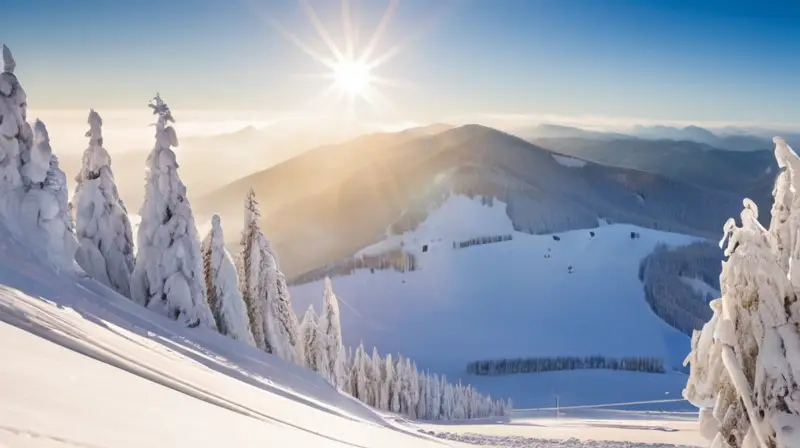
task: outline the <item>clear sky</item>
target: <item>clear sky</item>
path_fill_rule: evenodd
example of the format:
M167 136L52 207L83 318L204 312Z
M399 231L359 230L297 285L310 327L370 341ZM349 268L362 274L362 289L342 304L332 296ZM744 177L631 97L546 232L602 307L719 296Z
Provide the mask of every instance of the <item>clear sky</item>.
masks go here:
M470 114L540 114L625 117L632 119L771 123L800 121L800 1L606 0L400 0L376 48L373 59L402 43L402 50L373 73L405 81L401 87L377 87L393 106L359 112L399 120L429 121ZM330 82L296 75L327 72L326 67L303 52L270 22L277 22L321 54L331 55L298 0L23 0L3 4L2 38L15 54L20 79L28 92L32 109L139 108L158 90L174 108L213 109L305 110L313 112L318 105L314 100ZM363 49L379 22L389 0L350 0L356 49ZM340 49L345 49L340 0L308 0Z

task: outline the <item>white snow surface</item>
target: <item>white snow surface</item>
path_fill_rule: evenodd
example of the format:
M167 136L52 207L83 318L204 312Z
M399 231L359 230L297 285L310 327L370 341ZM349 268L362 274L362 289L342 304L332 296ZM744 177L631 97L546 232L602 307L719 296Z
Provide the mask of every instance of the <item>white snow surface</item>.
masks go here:
M423 245L428 244L430 248L439 247L443 249L452 248L452 241L461 242L477 236L491 236L513 234L515 230L506 212L506 204L496 200L493 205L485 205L478 201L463 195L453 195L438 207L429 211L427 218L415 231L399 235L390 235L383 241L363 249L356 255L376 255L402 247L411 252L420 252Z
M571 157L553 154L552 153L553 158L560 164L567 167L576 168L580 168L586 166L587 162L583 160Z
M338 392L316 374L207 329L190 329L148 310L92 280L50 270L0 234L0 357L5 360L0 365L0 446L68 446L161 447L196 446L399 447L443 446L423 435L399 429L357 401Z
M531 235L514 232L502 201L491 207L463 196L452 196L416 230L365 249L362 253L377 253L395 248L403 241L404 250L416 254L418 270L404 273L391 270L358 270L354 274L331 279L340 303L345 346L357 346L362 340L367 348L377 346L382 353L400 353L416 361L420 368L447 375L450 381L458 377L495 397L512 398L516 408L554 405L556 393L562 396L562 405L659 399L667 393L678 399L687 376L676 373L660 374L602 371L575 371L489 377L477 377L463 373L467 362L484 359L548 356L653 356L663 358L668 369L679 367L690 348L690 339L661 320L647 305L638 275L639 263L660 241L670 245L690 244L698 238L624 225L614 224L589 230L579 230L558 234L559 242L550 235ZM304 311L310 304L318 307L322 281L291 287L296 312ZM511 241L454 249L451 243L481 235L493 235L514 233ZM640 234L640 238L630 239L632 230ZM429 251L421 253L422 244L429 244Z
M7 237L0 224L0 342L0 396L0 446L23 447L172 447L233 446L405 448L466 447L477 444L501 447L626 448L652 446L638 441L651 436L654 442L680 429L670 443L693 445L696 429L674 417L652 426L637 415L579 416L572 420L530 420L536 417L528 412L512 419L443 425L422 425L392 416L381 415L336 390L316 374L207 329L191 329L140 306L91 279L46 268ZM423 433L419 430L434 431L447 440ZM457 436L443 436L444 432L461 434ZM674 445L653 445L666 448Z
M721 293L720 291L699 278L693 277L680 276L679 279L684 283L692 288L696 292L703 295L704 297L710 293L713 297L720 297Z

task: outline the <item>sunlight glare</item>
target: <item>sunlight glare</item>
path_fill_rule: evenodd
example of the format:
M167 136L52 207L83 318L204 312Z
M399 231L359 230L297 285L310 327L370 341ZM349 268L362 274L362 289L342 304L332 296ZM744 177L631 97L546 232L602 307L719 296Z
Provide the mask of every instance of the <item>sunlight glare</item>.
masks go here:
M336 83L340 89L351 95L362 96L371 83L371 77L368 66L358 61L341 61L334 68L334 76Z

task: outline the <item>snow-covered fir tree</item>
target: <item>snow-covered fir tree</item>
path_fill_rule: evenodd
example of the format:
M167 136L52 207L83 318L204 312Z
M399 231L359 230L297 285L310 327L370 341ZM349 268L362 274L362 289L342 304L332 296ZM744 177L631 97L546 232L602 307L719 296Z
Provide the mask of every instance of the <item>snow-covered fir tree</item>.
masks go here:
M368 401L368 382L366 370L367 360L367 356L362 343L358 347L355 351L352 368L350 374L351 391L352 389L354 391L353 396L365 403Z
M691 363L690 377L683 396L701 409L701 431L714 448L786 448L800 446L800 385L800 303L797 299L798 287L796 283L800 245L797 233L800 222L800 181L796 175L800 160L782 139L776 138L776 156L783 171L776 182L775 201L770 230L764 229L757 220L758 210L752 201L745 199L739 228L731 218L724 226L727 258L720 279L722 297L712 302L713 317L692 339L692 352L687 360Z
M338 388L344 387L345 379L345 371L344 366L346 359L345 351L342 340L342 333L338 300L333 291L330 279L326 277L324 283L322 316L320 316L319 329L325 343L326 354L328 359L328 367L325 375L334 386Z
M219 216L213 215L211 223L211 228L201 245L205 282L209 307L213 315L219 332L236 340L255 346L255 341L252 334L246 307L239 290L239 284L235 266L231 257L224 245L224 235Z
M371 406L381 409L380 404L381 374L382 359L379 354L377 347L373 347L372 354L370 358L370 365L368 371Z
M437 420L441 418L441 395L440 380L438 374L434 374L432 379L430 382L431 389L430 392L430 397L428 410L428 414L432 420Z
M299 325L291 303L291 299L284 275L277 266L277 261L268 250L263 256L267 261L267 291L265 317L265 331L267 339L267 344L271 347L272 353L288 361L299 365L303 364L305 356L299 333Z
M390 404L391 402L391 386L394 379L394 368L391 354L387 354L386 358L380 361L380 374L379 397L378 408L384 410L391 410Z
M418 377L418 389L417 394L418 398L416 408L416 414L418 419L429 419L427 414L428 408L428 377L425 373L421 373Z
M268 251L268 244L259 224L260 212L254 191L250 189L246 197L244 207L244 226L240 241L240 253L236 261L240 292L246 305L251 329L257 347L271 353L271 347L267 346L267 340L265 328L266 303L269 260L265 255Z
M200 244L193 214L186 193L186 189L178 174L176 156L171 148L179 143L173 126L168 125L175 121L167 104L157 95L149 105L157 117L154 147L147 158L145 196L140 211L141 221L138 231L137 257L131 279L131 295L133 300L154 311L192 327L198 326L217 328L207 302L200 250Z
M90 110L88 118L89 129L86 134L89 139L89 145L83 154L80 172L76 177L76 185L72 203L76 226L76 234L80 244L75 259L89 276L115 290L123 296L130 297L130 277L134 267L134 248L132 230L127 211L119 195L111 167L111 158L103 146L102 127L102 119L96 111Z
M6 45L2 46L3 59L3 72L0 76L0 213L6 227L14 237L28 246L37 257L59 269L72 269L77 242L73 233L74 227L68 208L66 185L66 177L59 167L58 159L52 152L48 133L44 124L37 120L33 129L27 121L27 96L15 74L16 62Z
M352 371L354 358L354 353L352 347L348 347L346 350L346 354L343 356L344 360L342 363L342 368L344 380L343 382L342 391L352 396L355 393L352 389L350 380L349 379ZM329 361L328 368L331 366Z
M304 348L305 362L305 366L314 371L318 372L327 367L328 364L324 341L319 332L319 327L318 318L313 306L309 306L300 325L300 331Z
M419 381L419 372L415 363L410 360L411 359L406 358L406 365L408 400L408 414L413 418L417 418L416 409L417 404L420 398Z
M20 207L20 218L22 227L28 237L27 241L42 257L61 269L71 269L78 245L74 232L74 224L69 211L66 176L59 166L58 158L52 153L48 131L43 122L35 120L33 144L30 150L22 153L22 177L24 194Z
M2 199L10 202L0 209L7 221L15 215L16 209L14 203L18 201L17 195L10 194L23 185L20 172L21 164L21 154L29 150L33 143L33 132L27 121L27 96L15 74L16 63L9 48L3 44L2 48L3 58L3 72L0 76L0 137L0 190L3 194Z

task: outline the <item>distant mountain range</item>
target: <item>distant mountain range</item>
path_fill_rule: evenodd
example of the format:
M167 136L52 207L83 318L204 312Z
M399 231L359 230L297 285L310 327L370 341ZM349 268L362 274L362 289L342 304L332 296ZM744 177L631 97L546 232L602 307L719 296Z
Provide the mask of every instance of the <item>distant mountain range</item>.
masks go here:
M394 133L369 134L341 144L321 147L239 180L192 201L199 214L221 213L232 245L236 240L243 198L248 188L254 188L262 205L262 224L280 255L283 269L292 276L347 256L383 238L387 232L400 232L413 228L425 219L429 210L453 192L501 199L508 204L507 212L517 230L536 234L594 227L605 220L713 238L719 237L722 222L740 211L743 191L749 191L758 204L768 197L775 171L767 162L757 166L748 157L760 162L762 154L714 150L707 146L683 142L671 144L635 138L584 139L597 146L582 147L580 141L555 138L536 144L479 124L451 128L445 126ZM614 159L614 148L627 139L640 143ZM659 157L625 158L625 153L653 151ZM738 167L738 175L722 174L731 167Z
M559 138L579 138L606 141L611 140L666 140L680 142L684 141L704 144L717 149L732 151L748 151L767 150L773 148L772 137L781 132L759 129L721 128L717 133L705 128L693 125L682 127L676 127L661 125L654 125L650 126L636 125L627 132L611 132L587 130L576 127L548 124L542 124L537 126L513 131L514 134L526 139ZM796 137L793 133L788 134L782 133L785 138Z

